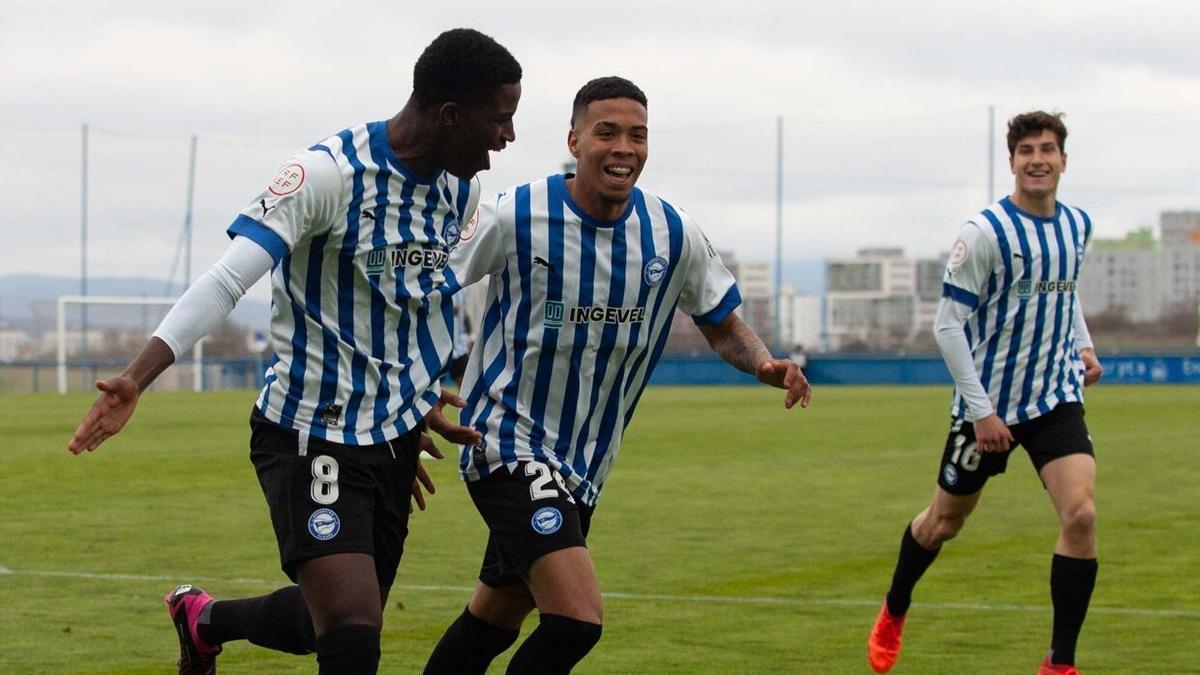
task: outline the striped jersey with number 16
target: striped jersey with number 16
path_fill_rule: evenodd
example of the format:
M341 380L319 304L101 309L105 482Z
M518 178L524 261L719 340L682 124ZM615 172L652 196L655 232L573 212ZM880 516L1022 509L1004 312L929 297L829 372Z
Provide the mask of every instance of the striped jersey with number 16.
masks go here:
M230 226L229 236L246 236L263 246L276 262L271 274L272 300L271 341L275 356L256 406L269 420L312 436L353 446L388 441L414 427L438 400L437 380L451 351L452 313L444 282L449 252L458 242L464 216L473 212L478 201L478 185L443 172L430 176L417 175L399 161L387 141L386 122L374 122L347 129L294 156Z
M943 297L960 304L966 310L965 331L981 383L998 415L1008 425L1033 419L1052 410L1058 403L1083 401L1083 370L1075 337L1087 333L1075 290L1085 250L1092 233L1091 221L1084 211L1058 202L1054 217L1037 216L1021 210L1007 196L967 222L961 229L943 280ZM962 395L956 390L951 411L956 419L976 420Z
M460 419L483 434L482 444L463 447L459 466L464 479L474 481L500 468L531 460L547 463L561 475L571 492L586 504L594 504L616 456L624 430L663 349L676 306L690 314L698 324L719 324L741 303L735 281L689 216L656 196L634 188L625 213L610 222L589 217L570 197L563 174L514 188L483 204L462 235L462 242L451 258L450 285L467 285L487 276L490 280L486 310L462 386L468 400Z

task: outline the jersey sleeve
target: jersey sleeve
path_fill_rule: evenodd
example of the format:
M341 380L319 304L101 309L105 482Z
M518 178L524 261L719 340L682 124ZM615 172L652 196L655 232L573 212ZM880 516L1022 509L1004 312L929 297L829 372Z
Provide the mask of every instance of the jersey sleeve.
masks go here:
M500 215L500 197L481 202L462 230L458 245L451 253L448 266L451 273L446 276L452 291L456 291L503 269L506 257L506 247L503 224Z
M996 243L974 222L967 222L961 228L951 253L943 279L942 296L964 305L973 310L978 308L983 301L989 277L992 273L998 254Z
M242 236L252 240L264 248L275 264L298 244L329 227L332 223L342 198L343 182L340 170L330 155L320 150L306 150L292 157L279 171L274 178L241 212L227 230L229 237Z
M718 325L741 304L741 297L734 278L699 227L681 212L684 227L685 241L683 267L685 279L679 302L679 308L691 315L697 325Z

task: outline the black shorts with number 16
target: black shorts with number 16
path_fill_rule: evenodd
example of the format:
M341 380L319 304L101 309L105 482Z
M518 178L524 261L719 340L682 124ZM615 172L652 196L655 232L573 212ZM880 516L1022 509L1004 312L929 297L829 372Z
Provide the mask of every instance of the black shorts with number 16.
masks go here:
M1018 445L1025 448L1037 472L1052 460L1072 454L1094 455L1093 445L1084 420L1084 410L1081 403L1060 403L1047 414L1009 427L1015 441L1014 448ZM982 453L977 450L973 423L956 419L952 425L941 460L937 482L941 488L954 495L970 495L982 489L990 477L1005 472L1012 449L998 453Z

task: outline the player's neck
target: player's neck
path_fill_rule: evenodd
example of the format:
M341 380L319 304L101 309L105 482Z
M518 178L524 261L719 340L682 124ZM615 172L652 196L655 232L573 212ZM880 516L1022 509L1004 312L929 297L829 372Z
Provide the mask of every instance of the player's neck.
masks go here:
M389 119L386 126L388 143L399 161L415 173L422 176L428 176L438 173L443 167L436 151L435 129L430 126L427 116L423 115L411 99L402 110Z
M603 199L597 191L586 189L576 177L572 176L565 180L566 186L571 198L580 209L593 218L600 221L612 221L621 217L625 212L628 206L628 201L617 203Z
M1034 215L1051 219L1057 213L1057 204L1056 193L1053 192L1045 196L1036 196L1025 193L1017 189L1009 198L1019 209Z

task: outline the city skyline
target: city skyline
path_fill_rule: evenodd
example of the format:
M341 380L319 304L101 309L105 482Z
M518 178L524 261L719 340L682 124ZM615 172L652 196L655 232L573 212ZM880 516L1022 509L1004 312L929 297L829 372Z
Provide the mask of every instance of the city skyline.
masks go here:
M403 104L414 56L438 31L456 25L475 25L509 46L526 68L516 141L482 177L486 193L553 172L565 157L566 114L575 89L589 77L617 71L637 81L650 95L651 155L640 185L687 209L717 245L749 259L774 260L775 118L784 119L784 260L801 261L848 254L867 246L899 246L926 256L947 249L959 224L987 202L987 106L995 105L995 196L1010 189L1002 127L1007 116L1036 106L1067 111L1069 164L1061 197L1092 212L1100 237L1155 222L1158 212L1200 205L1189 149L1200 145L1192 114L1200 104L1200 49L1187 32L1200 13L1193 3L1167 2L1134 11L1118 3L1022 3L1001 7L935 1L902 8L866 3L753 3L735 10L702 2L684 16L666 2L641 3L632 15L617 10L590 19L591 32L573 30L576 13L519 2L488 10L452 5L400 22L400 9L381 3L358 4L381 24L396 25L389 47L370 57L327 35L327 7L300 1L253 6L221 2L166 7L146 2L115 2L93 7L50 2L11 7L0 30L0 79L7 92L0 116L8 141L0 152L0 223L7 244L0 253L0 274L79 270L81 124L89 124L89 275L167 277L183 223L189 138L198 135L193 278L219 256L231 218L294 151L359 120L387 117ZM261 283L249 297L265 298Z

